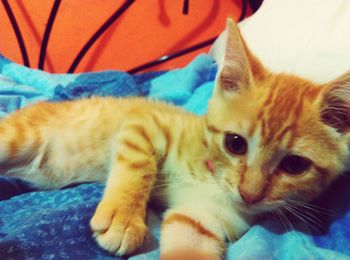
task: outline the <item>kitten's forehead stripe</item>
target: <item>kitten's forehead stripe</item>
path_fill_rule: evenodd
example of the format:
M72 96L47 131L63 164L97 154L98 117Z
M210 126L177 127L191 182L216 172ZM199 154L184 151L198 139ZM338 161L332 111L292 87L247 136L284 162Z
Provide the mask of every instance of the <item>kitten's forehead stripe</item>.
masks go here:
M292 147L294 144L301 116L307 109L305 103L314 101L320 93L321 89L316 87L313 87L306 82L292 78L288 81L284 81L277 79L270 84L274 84L269 89L266 99L262 104L257 115L257 121L260 122L261 128L261 135L263 139L263 145L266 145L272 142L280 142L284 139L286 135L289 135L288 147ZM258 124L254 122L249 131L249 135L252 136Z
M288 132L289 132L293 129L292 126L286 126L281 132L276 135L275 139L277 142L281 142L282 140Z
M258 117L257 115L257 120L254 120L249 129L248 133L248 137L250 137L250 139L253 135L256 129L258 124L258 123L256 122L261 121L262 118L264 114L264 110L262 108L259 112Z

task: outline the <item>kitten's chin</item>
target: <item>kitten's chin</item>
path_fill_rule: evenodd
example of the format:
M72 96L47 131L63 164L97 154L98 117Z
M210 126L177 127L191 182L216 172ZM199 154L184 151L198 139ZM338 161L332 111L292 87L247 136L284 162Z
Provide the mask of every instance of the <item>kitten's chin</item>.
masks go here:
M263 213L263 212L272 211L282 206L282 205L286 203L281 199L273 201L267 201L267 199L266 198L256 203L252 204L247 203L242 199L237 190L234 190L230 189L230 197L234 208L243 213L243 214L256 215Z
M248 204L244 202L236 202L235 204L238 209L246 214L253 215L257 215L262 213L265 212L273 211L279 208L283 205L283 201L267 202L262 201L262 202L257 203L253 204Z

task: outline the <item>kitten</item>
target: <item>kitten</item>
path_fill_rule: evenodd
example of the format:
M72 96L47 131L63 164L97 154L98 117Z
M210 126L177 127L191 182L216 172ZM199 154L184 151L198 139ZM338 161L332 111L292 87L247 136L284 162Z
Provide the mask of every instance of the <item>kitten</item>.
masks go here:
M110 98L95 98L59 103L41 103L22 109L3 119L0 123L0 168L1 174L19 177L33 182L43 189L59 188L74 182L89 181L106 182L104 194L91 221L91 226L98 244L108 251L118 255L130 254L142 244L147 228L145 222L146 206L151 197L168 205L161 228L160 250L162 259L220 259L224 252L226 240L235 241L250 227L256 214L280 208L286 203L294 201L309 201L319 195L344 169L348 157L350 101L350 73L328 84L317 85L295 76L270 73L249 50L241 37L238 29L232 20L227 21L228 34L225 55L218 74L214 94L210 101L207 115L200 117L164 103L137 98L122 99Z

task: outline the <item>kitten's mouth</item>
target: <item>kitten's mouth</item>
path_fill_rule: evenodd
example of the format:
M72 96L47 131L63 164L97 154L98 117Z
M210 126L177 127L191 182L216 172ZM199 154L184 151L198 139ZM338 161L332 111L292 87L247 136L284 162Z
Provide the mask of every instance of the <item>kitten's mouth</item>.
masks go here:
M251 214L255 214L260 212L260 208L259 205L255 204L248 204L244 202L236 202L235 205L239 210L245 213Z
M238 208L243 212L250 214L258 214L269 211L272 211L279 207L279 203L276 203L266 202L263 201L258 203L253 204L249 204L244 202L237 202L235 203Z

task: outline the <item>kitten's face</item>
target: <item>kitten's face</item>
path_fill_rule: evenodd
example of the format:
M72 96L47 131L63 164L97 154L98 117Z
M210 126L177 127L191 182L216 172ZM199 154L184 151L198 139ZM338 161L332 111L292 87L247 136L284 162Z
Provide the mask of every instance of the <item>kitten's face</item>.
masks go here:
M255 212L274 209L289 200L306 201L313 199L329 185L344 169L346 160L349 154L348 149L349 136L348 132L349 100L350 86L345 86L347 99L340 97L339 86L346 85L339 82L321 86L315 85L308 81L296 77L284 75L274 75L266 71L258 61L249 53L245 46L241 43L245 53L237 55L234 59L243 59L236 64L230 60L227 67L223 66L218 78L215 93L209 105L208 122L208 128L211 133L211 141L216 167L215 177L236 203L244 209ZM235 35L230 35L228 41L237 45L239 41L232 39ZM243 72L247 74L246 78L239 75Z
M319 101L322 94L322 89L307 82L296 78L280 75L274 80L266 82L258 82L255 87L236 95L230 102L226 103L213 99L210 104L209 123L212 134L212 142L217 165L217 176L228 191L232 192L233 199L244 204L254 205L253 208L260 209L271 209L289 199L296 200L311 200L327 187L343 170L344 162L348 155L347 138L322 122L320 118Z

